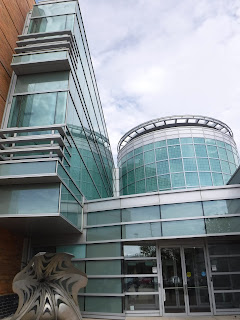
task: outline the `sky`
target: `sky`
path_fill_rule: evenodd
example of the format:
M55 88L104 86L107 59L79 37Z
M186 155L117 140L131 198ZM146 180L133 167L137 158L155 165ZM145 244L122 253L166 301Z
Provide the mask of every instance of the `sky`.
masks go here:
M102 103L113 153L116 157L118 140L129 130L140 123L153 119L166 116L192 114L214 117L228 124L234 132L234 138L240 151L240 2L233 0L85 0L79 0Z

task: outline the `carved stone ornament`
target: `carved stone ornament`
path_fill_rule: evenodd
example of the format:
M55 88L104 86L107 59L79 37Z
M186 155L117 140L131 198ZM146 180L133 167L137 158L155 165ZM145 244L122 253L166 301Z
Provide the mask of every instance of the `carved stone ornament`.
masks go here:
M87 283L87 275L72 265L71 260L74 256L66 253L40 253L35 256L32 259L24 269L16 275L13 281L13 291L19 295L19 303L17 311L10 319L13 320L78 320L82 319L78 303L78 293L79 289L85 287Z

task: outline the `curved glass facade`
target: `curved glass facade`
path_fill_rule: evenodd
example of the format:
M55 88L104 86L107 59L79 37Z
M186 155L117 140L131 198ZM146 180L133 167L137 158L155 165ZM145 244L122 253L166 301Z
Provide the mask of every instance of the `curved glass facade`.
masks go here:
M163 140L141 146L133 150L120 159L119 163L120 173L120 195L126 195L140 193L178 189L193 188L211 186L218 186L226 184L229 179L236 169L239 164L239 160L237 151L234 147L227 143L219 140L203 138L203 137L187 137Z

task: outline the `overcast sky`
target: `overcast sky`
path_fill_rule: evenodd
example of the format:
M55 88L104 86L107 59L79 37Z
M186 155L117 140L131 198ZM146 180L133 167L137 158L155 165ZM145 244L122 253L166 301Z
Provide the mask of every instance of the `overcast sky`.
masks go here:
M116 146L122 135L133 127L150 119L177 114L195 114L213 117L227 123L233 130L235 140L240 148L240 2L236 0L110 0L79 0L97 80L113 153L116 155Z

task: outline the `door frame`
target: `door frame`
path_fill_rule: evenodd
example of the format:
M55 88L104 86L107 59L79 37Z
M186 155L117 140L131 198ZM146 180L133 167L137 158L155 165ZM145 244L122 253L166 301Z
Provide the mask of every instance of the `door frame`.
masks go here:
M159 295L159 307L161 316L180 316L178 317L187 316L192 316L196 315L200 316L203 315L207 316L209 315L213 315L214 309L213 299L212 292L212 285L210 277L210 269L209 271L210 266L209 259L206 242L204 239L183 239L183 241L158 241L157 246L157 255L158 273ZM188 292L187 294L186 264L185 261L184 248L190 248L192 247L199 247L203 248L205 262L207 281L210 308L210 312L190 312ZM181 264L183 281L183 285L185 308L185 313L166 313L164 307L163 281L162 271L161 250L163 248L179 248L180 250Z

